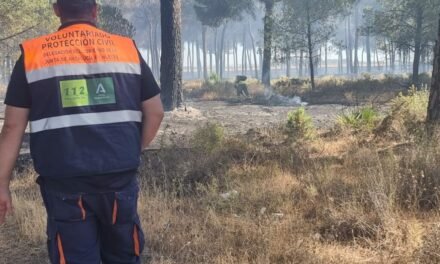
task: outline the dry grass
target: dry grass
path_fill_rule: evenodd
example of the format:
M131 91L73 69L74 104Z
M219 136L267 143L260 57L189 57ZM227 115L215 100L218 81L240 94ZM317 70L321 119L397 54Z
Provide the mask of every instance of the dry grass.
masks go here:
M406 92L410 86L411 80L409 76L403 75L382 75L376 76L364 75L356 79L346 77L328 76L316 79L316 89L312 91L308 82L301 84L296 84L287 79L282 79L275 81L273 85L276 91L281 94L289 97L296 96L300 96L303 100L312 104L333 104L356 105L381 105L390 101L394 98L401 92ZM423 87L430 84L430 75L421 75L420 79Z
M167 145L160 151L146 155L141 170L141 191L139 209L150 250L144 257L155 264L194 263L324 263L439 263L438 251L440 243L439 220L439 175L440 148L436 146L437 138L402 136L407 144L385 145L372 135L325 133L313 141L290 141L287 135L278 130L256 130L242 137L225 138L217 126L205 126L197 132L197 147L193 149L179 149ZM9 260L20 258L23 249L36 252L34 258L20 263L44 263L44 212L32 172L26 171L12 183L16 212L5 228L0 229L0 249L6 252ZM7 243L13 241L28 241L23 248ZM413 130L405 130L408 135Z
M401 92L406 93L410 85L411 81L410 77L406 75L383 75L373 76L365 74L357 78L330 76L322 77L316 79L316 89L312 91L308 79L292 79L282 78L272 81L272 86L275 92L283 96L290 97L299 96L306 102L313 104L332 104L355 105L368 105L378 106L389 102ZM218 80L212 80L206 83L202 81L187 81L184 85L184 97L188 99L205 100L209 101L218 100L238 100L234 86L234 79L222 81ZM264 94L264 87L257 79L249 79L247 83L250 95L250 100L256 103L268 103ZM425 87L430 84L430 75L420 75L421 86Z
M207 82L199 81L189 81L185 82L184 87L184 98L203 100L209 101L220 100L234 100L238 98L234 84L234 80L228 80L224 81L211 81ZM246 83L248 86L249 93L251 98L257 98L262 97L264 93L264 89L257 79L249 79Z

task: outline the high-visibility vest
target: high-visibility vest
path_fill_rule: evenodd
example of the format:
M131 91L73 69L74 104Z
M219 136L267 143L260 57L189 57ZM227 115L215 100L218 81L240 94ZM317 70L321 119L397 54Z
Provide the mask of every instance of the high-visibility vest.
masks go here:
M52 34L26 41L22 45L26 75L31 95L30 124L30 148L36 171L42 176L51 178L74 177L122 172L135 169L139 166L141 147L141 125L142 119L141 104L141 67L139 53L133 41L128 38L110 34L86 23L73 24Z

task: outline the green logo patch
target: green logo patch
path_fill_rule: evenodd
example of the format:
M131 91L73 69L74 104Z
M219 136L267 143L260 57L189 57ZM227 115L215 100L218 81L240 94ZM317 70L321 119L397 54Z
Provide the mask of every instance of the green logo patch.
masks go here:
M97 105L112 104L116 103L115 90L113 79L110 77L103 78L87 79L69 80L60 82L61 96L63 108L73 107L90 106Z

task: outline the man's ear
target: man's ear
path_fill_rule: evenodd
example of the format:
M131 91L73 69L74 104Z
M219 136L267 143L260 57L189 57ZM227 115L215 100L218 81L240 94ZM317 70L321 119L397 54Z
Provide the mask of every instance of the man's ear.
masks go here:
M53 8L54 12L57 17L61 17L61 12L59 7L58 4L54 3L56 4L53 4Z

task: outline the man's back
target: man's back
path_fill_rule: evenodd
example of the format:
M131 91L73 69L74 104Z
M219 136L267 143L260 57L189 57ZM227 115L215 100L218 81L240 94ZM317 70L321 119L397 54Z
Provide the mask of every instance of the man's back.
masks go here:
M137 168L139 164L141 124L142 115L141 108L141 67L139 54L132 40L104 32L87 23L65 24L58 32L24 42L22 46L24 57L24 66L29 87L32 104L30 108L31 151L37 172L44 177L53 178L83 176L119 172Z
M4 222L6 214L12 210L12 201L9 186L13 167L18 155L22 138L28 121L30 122L31 153L36 171L40 174L38 181L48 216L47 220L48 248L50 261L55 264L74 263L88 264L101 263L140 263L140 257L144 244L143 234L137 208L137 202L139 187L136 179L141 149L146 148L155 137L163 117L163 109L160 98L160 89L147 65L140 55L133 41L127 38L110 34L96 28L97 5L95 0L57 0L53 9L63 24L58 32L23 42L22 55L14 68L5 101L6 107L5 123L0 136L0 224Z

